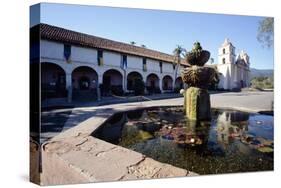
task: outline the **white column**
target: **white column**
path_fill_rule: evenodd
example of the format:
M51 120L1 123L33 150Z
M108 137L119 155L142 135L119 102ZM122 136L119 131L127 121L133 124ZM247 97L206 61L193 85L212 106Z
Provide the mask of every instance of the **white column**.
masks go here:
M163 93L162 82L163 78L160 77L159 80L159 86L161 93Z
M67 102L70 103L72 102L72 74L70 73L66 73L66 83L67 97Z
M97 90L97 100L100 101L101 99L101 90L100 86L103 82L103 75L102 74L100 75L99 73L98 77Z
M175 87L175 83L176 79L174 80L172 80L172 93L174 91ZM172 79L174 79L173 77Z
M123 87L123 91L126 92L127 92L127 77L126 72L124 69L123 81L123 85L122 83Z

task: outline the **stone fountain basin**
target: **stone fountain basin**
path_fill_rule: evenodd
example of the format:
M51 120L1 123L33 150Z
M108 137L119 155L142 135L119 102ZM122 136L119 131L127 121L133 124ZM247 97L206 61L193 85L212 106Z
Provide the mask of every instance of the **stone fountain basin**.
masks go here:
M44 143L41 150L42 154L42 164L41 185L47 185L70 184L96 182L143 179L176 177L191 176L196 176L196 173L164 163L159 162L140 153L101 140L92 136L92 133L116 113L123 112L130 110L135 110L152 107L156 107L153 105L145 105L139 106L139 102L138 105L134 105L105 110L98 112L88 112L94 115L74 127L69 129L54 137L50 140ZM70 117L66 124L72 124L72 120Z
M209 60L210 56L210 52L209 52L205 50L203 50L200 55L201 56L196 57L194 53L191 52L191 54L190 52L186 58L187 63L191 65L195 65L202 66Z
M204 67L196 66L192 66L182 70L181 75L182 78L184 83L188 84L189 86L196 87L207 87L209 83L211 83L213 80L215 76L215 69L211 67Z

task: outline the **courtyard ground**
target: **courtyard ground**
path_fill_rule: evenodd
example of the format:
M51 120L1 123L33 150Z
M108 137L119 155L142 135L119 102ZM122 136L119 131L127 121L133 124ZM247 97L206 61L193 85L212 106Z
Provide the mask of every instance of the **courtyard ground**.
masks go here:
M55 136L61 132L73 127L98 113L110 111L111 112L121 110L125 110L129 107L161 106L177 106L183 104L183 98L176 94L173 99L173 95L169 94L166 99L160 99L155 97L149 101L133 102L126 102L126 100L115 99L111 98L107 101L103 101L103 103L92 103L92 105L83 103L81 104L76 104L78 107L45 111L46 112L42 112L42 117L41 140L44 141ZM274 97L273 92L228 92L226 93L217 93L211 94L211 104L212 108L224 108L240 110L250 112L268 112L273 111L273 105ZM107 104L111 102L112 104Z

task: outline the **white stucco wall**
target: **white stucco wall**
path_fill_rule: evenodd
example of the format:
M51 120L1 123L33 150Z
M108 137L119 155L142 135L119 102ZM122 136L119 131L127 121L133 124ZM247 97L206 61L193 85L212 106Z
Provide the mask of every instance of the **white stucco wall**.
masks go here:
M241 79L244 83L244 87L248 87L249 85L249 71L247 67L244 67L240 65L232 64L224 64L226 65L219 64L221 65L217 65L218 70L221 74L222 72L222 76L220 77L219 88L229 89L240 88L241 84Z
M104 65L114 66L116 67L120 67L121 63L121 54L112 52L104 51L103 50L103 55Z
M57 60L60 60L59 64L63 64L61 65L66 69L73 67L73 69L76 67L84 65L91 66L96 66L97 64L97 50L93 49L80 47L72 45L71 48L71 54L70 58L71 62L70 64L66 64L65 65L66 61L64 57L64 44L62 43L52 42L54 41L41 40L40 48L41 52L41 59L48 59L52 62L56 62L57 64Z
M159 61L154 60L150 59L148 59L146 60L147 66L147 70L156 72L160 72L160 68Z
M231 78L232 80L231 75L232 77L231 72L231 64L222 64L218 65L218 71L223 75L220 77L219 88L230 89L231 89Z
M84 48L75 46L71 46L71 60L74 61L85 62L97 65L97 50L88 48Z
M162 64L163 68L163 73L173 73L174 72L173 65L172 63L163 62L163 66Z
M64 44L50 41L45 40L41 40L40 47L40 56L43 57L48 57L56 59L64 59L64 54L63 56L64 50Z
M142 71L143 67L142 63L143 65L142 58L140 57L128 55L127 58L127 67L133 69L137 69Z

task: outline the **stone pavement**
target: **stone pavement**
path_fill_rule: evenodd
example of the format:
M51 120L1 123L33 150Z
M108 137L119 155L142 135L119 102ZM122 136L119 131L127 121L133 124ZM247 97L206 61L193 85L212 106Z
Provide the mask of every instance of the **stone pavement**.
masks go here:
M236 92L223 93L215 94L211 95L211 104L212 108L227 108L245 111L250 112L258 112L269 111L273 111L274 93L272 92L262 92L256 91L258 92L242 92L234 93Z
M149 101L154 100L169 99L173 98L182 97L182 95L178 93L162 93L164 94L159 94L140 96L129 96L103 97L101 101L73 101L69 104L66 99L54 99L46 101L43 101L41 105L42 105L43 108L50 108L58 106L63 109L63 106L68 107L88 107L106 105L112 104L116 104L132 102Z
M93 116L98 112L104 111L105 112L111 110L111 113L119 112L117 111L122 110L126 111L129 108L141 108L153 106L178 106L183 104L183 97L179 98L167 99L148 101L144 101L128 103L114 104L100 106L80 107L69 109L51 110L53 111L42 112L42 121L43 127L41 135L42 141L44 141L70 128L75 126L81 122ZM259 112L272 111L273 103L274 99L273 92L230 92L228 93L223 93L211 94L211 104L212 108L225 108L245 111L250 112Z
M50 139L43 145L42 157L43 161L42 167L43 171L41 175L43 185L56 184L79 183L105 181L126 180L154 178L167 177L192 176L197 174L167 164L161 163L138 153L119 146L114 145L98 139L91 136L94 130L104 123L110 116L117 112L157 106L175 106L183 104L183 98L161 100L116 104L102 106L84 107L69 109L54 110L46 112L42 112L42 116L53 116L58 113L69 113L68 118L63 120L65 122L60 134L58 133L50 135ZM268 111L272 110L273 92L242 92L240 93L223 93L211 95L211 106L217 108L229 108L254 112L264 111ZM44 133L46 138L48 137L48 133Z

